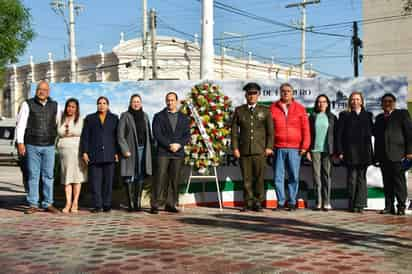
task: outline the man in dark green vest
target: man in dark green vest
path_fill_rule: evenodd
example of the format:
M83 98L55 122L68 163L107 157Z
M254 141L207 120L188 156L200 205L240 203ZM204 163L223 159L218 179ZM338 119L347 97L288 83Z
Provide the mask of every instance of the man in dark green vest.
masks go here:
M262 211L262 203L265 199L264 182L265 168L266 170L265 159L272 154L273 140L273 123L269 109L267 107L257 104L261 89L259 85L255 83L249 83L244 86L245 95L247 103L236 108L232 123L232 146L234 157L239 159L244 185L244 206L242 211L254 210L257 211Z

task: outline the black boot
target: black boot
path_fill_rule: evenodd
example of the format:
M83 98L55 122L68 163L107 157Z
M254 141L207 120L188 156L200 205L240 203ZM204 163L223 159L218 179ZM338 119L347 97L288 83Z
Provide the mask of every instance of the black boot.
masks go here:
M128 210L129 212L133 211L134 207L134 198L133 188L133 183L125 183L125 187L127 196L128 204Z
M134 184L135 190L134 196L135 200L135 211L141 211L141 199L143 187L143 182L137 182Z

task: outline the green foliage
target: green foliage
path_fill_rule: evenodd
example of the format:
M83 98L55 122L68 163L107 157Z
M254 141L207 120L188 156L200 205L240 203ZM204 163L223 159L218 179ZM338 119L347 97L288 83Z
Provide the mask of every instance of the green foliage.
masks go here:
M31 26L31 16L29 10L24 6L20 0L0 0L0 68L4 68L9 63L17 62L17 58L24 53L28 43L34 38L34 32Z
M412 12L412 0L403 0L403 8L404 14L411 14Z

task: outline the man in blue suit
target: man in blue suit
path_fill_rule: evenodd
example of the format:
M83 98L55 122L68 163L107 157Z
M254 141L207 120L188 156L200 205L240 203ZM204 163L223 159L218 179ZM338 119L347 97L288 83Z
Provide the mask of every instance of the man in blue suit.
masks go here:
M178 185L180 178L180 174L184 159L184 147L188 142L190 138L190 122L189 117L177 110L178 97L175 92L168 92L165 98L167 107L155 114L152 125L154 138L157 145L157 173L152 187L151 208L150 213L154 214L158 214L159 199L160 193L164 192L166 196L165 210L170 212L177 213L179 212L176 206L178 202Z

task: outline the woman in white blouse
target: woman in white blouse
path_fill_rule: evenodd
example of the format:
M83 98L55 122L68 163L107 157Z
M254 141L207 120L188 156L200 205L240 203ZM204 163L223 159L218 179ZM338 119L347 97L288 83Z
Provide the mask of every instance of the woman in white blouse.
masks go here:
M79 118L80 114L79 104L78 100L74 98L70 98L66 102L64 111L61 118L58 122L58 136L59 140L57 146L60 158L61 174L61 183L65 185L66 206L62 210L63 213L78 213L78 203L81 187L81 183L85 181L86 175L86 168L81 158L79 146L80 146L80 138L83 126L83 120Z

